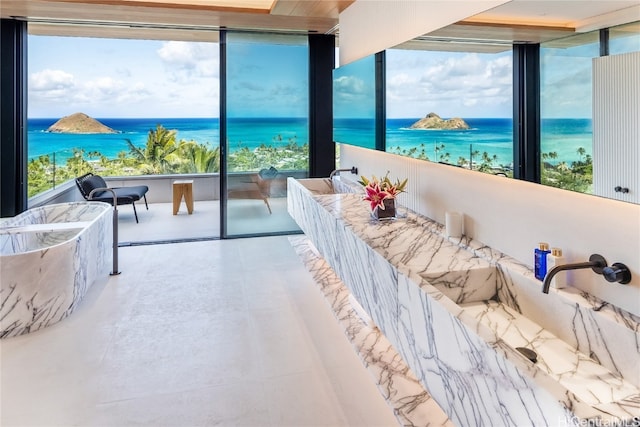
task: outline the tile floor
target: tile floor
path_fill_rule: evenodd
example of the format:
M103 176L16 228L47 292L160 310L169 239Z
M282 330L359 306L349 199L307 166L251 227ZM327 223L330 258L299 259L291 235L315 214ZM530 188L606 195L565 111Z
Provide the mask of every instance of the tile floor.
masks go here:
M0 426L38 425L43 426L230 426L396 426L397 422L333 316L326 303L285 236L274 237L127 247L119 249L121 275L103 279L93 286L78 309L62 322L31 334L0 341Z

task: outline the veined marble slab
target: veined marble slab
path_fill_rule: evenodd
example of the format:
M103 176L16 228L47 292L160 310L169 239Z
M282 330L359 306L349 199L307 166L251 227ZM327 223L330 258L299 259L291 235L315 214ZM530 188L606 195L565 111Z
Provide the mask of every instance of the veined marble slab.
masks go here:
M454 425L435 401L424 389L400 356L378 328L368 326L359 316L349 302L349 292L327 263L322 259L308 239L303 236L290 237L290 242L314 278L339 323L343 326L345 333L375 381L379 390L393 411L401 426L434 426L453 427Z
M536 279L530 268L512 258L469 238L463 236L458 242L460 246L488 260L498 268L498 295L496 299L539 325L582 353L588 355L611 371L640 388L640 317L629 313L576 288L550 289L548 296L541 293L542 282ZM437 232L444 233L443 227L436 223L434 227ZM616 286L607 282L603 280L603 286Z
M112 251L112 207L106 203L92 202L79 202L44 206L27 211L2 223L2 227L7 233L0 234L0 277L0 339L31 332L58 322L73 312L97 277L107 274Z
M487 301L479 303L472 303L464 306L465 312L489 324L496 333L498 339L503 341L513 348L524 347L537 351L537 365L542 367L552 378L561 381L566 376L568 381L575 382L574 393L583 401L592 405L621 401L637 393L637 388L628 382L617 376L588 356L578 352L572 347L535 323L501 303L493 301ZM592 378L604 378L608 380L600 382L601 390L593 390L588 387L582 387L583 384L590 384Z
M15 234L41 232L50 232L66 230L78 230L86 227L91 223L86 221L80 222L59 223L45 224L18 225L12 226L0 226L0 234Z
M531 271L503 254L465 238L449 239L442 236L442 225L408 211L406 218L394 221L375 222L370 219L368 206L358 194L314 195L293 180L289 181L290 212L324 257L422 382L455 423L462 425L540 425L575 424L578 420L627 421L640 416L640 394L636 377L628 377L638 372L638 318L602 303L595 307L592 298L565 290L552 290L549 296L541 293L541 283L534 279ZM476 302L491 301L502 304L501 321L513 316L507 328L519 334L529 329L531 321L543 330L525 346L536 345L543 362L534 365L515 350L513 336L504 333L494 315L478 315ZM581 341L583 335L594 338L586 347ZM567 313L578 314L580 320L566 319ZM562 315L549 307L565 309Z

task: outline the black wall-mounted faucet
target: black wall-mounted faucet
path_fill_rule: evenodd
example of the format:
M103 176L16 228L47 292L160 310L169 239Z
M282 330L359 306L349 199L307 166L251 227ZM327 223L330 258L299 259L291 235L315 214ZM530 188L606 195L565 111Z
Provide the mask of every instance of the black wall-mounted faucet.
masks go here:
M358 174L358 170L357 167L354 166L350 168L336 169L331 172L329 177L330 179L334 176L340 172L345 171L351 172L353 174Z
M592 254L587 262L559 265L551 269L546 275L544 279L542 290L543 293L548 293L549 291L551 281L554 276L561 271L582 269L591 268L595 273L603 275L608 282L618 282L622 284L628 284L631 280L631 273L627 266L621 263L615 263L609 267L604 257L598 254Z
M602 273L606 280L610 282L617 282L621 284L628 284L631 280L631 272L625 264L619 263L614 263L610 266L604 268Z

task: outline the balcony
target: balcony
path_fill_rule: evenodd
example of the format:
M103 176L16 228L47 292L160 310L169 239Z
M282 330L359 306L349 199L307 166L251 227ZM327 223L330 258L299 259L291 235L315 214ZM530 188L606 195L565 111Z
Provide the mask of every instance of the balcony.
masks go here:
M155 175L124 177L104 177L109 186L146 185L150 188L147 194L149 210L145 209L143 201L135 204L138 212L139 223L136 223L132 207L127 205L118 206L119 240L121 246L149 243L159 243L186 240L215 239L220 238L220 175L216 173L203 174ZM296 223L292 220L287 212L286 199L286 176L305 177L306 171L282 171L272 184L268 204L255 193L246 191L231 192L227 204L227 235L231 236L264 234L268 233L281 234L299 231ZM29 199L29 208L50 204L83 200L72 179L71 180ZM173 180L193 180L194 209L192 214L188 214L185 202L181 202L177 215L173 215ZM246 190L254 173L229 174L228 187L231 191L235 185L244 185Z

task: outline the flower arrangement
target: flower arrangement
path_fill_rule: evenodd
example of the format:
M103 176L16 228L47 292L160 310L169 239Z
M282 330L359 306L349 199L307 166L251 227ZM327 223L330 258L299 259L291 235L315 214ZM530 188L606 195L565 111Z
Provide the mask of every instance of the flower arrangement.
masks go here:
M372 212L378 208L385 211L385 200L394 199L401 193L405 191L408 179L402 180L404 181L397 180L393 182L388 178L389 172L382 178L380 179L373 175L371 179L361 176L361 180L358 182L365 187L365 195L364 200L369 201L371 205Z

